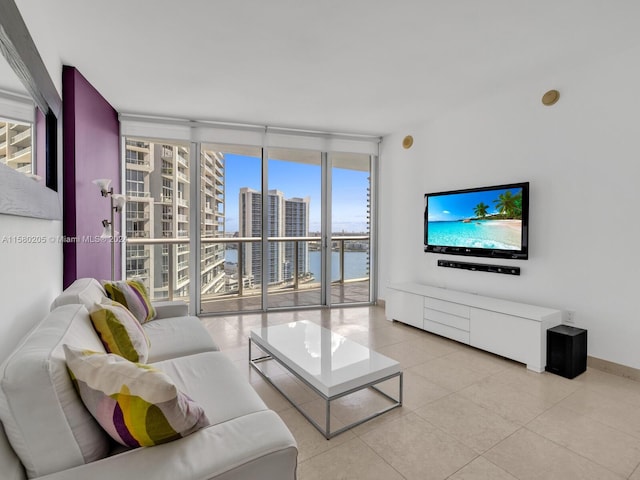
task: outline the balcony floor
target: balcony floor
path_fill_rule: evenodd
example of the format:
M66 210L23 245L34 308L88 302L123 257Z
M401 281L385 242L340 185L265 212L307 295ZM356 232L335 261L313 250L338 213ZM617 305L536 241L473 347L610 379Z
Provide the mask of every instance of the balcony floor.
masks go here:
M202 298L202 314L214 314L232 312L260 311L262 307L262 295L246 295L240 296L227 296L215 298ZM303 288L293 291L289 289L270 292L268 296L268 308L274 309L292 307L315 307L320 306L320 286L308 288ZM369 303L369 279L361 281L350 282L343 284L334 283L331 287L331 305L359 303Z

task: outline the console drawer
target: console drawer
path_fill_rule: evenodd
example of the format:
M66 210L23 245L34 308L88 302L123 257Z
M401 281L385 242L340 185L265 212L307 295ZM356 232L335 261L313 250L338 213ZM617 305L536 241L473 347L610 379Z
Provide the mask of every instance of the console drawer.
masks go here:
M429 297L424 297L424 307L430 309L438 311L447 313L468 319L470 316L470 307L466 305L459 304L441 300Z
M459 316L428 308L424 308L424 319L442 324L461 330L468 332L470 330L469 326L470 322L469 318L464 318Z
M464 331L450 326L439 323L425 319L424 322L424 329L426 330L462 343L469 344L470 342L470 335L468 331Z

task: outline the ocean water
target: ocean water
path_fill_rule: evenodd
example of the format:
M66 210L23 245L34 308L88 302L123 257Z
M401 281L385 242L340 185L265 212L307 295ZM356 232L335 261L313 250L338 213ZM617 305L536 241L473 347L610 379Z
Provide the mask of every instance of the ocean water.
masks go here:
M368 256L366 252L354 251L346 251L344 264L345 273L345 280L368 277ZM321 265L321 252L317 251L311 251L309 255L310 270L316 279L320 279ZM340 259L339 252L331 251L331 281L339 280L340 276Z
M519 250L521 246L521 222L516 220L476 220L466 223L460 221L450 222L428 222L428 243L431 245L467 247L472 248L489 248L509 250Z
M345 280L368 277L368 257L367 252L353 251L347 251L345 254ZM320 280L321 264L321 252L317 251L309 251L309 269L316 279ZM331 257L331 273L332 281L340 279L340 259L339 252L332 252ZM237 250L230 249L225 250L225 261L233 263L237 263Z

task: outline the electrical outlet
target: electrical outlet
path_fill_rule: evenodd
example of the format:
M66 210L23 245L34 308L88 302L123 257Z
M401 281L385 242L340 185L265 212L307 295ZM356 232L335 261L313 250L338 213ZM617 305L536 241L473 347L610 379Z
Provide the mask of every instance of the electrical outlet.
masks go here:
M574 324L575 322L575 318L576 312L573 310L566 310L566 314L565 321L567 324Z

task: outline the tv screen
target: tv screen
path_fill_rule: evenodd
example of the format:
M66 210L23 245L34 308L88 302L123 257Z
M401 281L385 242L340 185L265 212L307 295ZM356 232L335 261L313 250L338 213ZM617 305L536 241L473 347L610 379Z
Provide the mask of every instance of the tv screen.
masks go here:
M528 259L528 234L529 182L435 193L425 194L424 235L425 252L485 257L523 259Z

